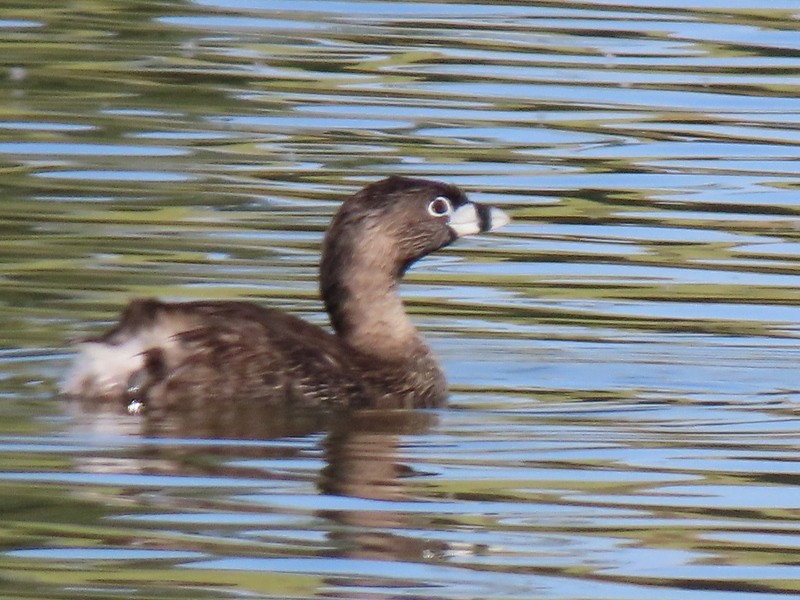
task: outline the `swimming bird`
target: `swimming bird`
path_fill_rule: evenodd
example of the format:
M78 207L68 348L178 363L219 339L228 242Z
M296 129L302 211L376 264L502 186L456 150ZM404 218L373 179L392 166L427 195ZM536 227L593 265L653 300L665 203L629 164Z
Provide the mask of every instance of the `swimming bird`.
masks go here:
M278 309L241 301L199 301L172 303L153 299L131 300L116 325L104 334L79 342L80 353L61 390L67 396L122 401L132 413L142 409L180 410L205 400L227 405L241 399L253 399L273 405L310 406L327 405L392 408L431 407L442 405L448 392L445 377L432 352L407 315L397 287L405 271L418 260L463 236L499 229L511 219L500 209L473 202L456 186L429 180L393 176L369 185L345 200L332 220L323 240L320 267L320 293L332 325L333 333Z

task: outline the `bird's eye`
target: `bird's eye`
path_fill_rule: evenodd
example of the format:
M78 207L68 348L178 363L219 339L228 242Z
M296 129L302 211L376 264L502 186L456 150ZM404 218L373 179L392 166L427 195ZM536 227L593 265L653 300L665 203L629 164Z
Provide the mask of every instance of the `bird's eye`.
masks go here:
M439 217L448 215L452 212L453 208L450 200L443 196L439 196L430 202L427 208L430 215L435 217Z

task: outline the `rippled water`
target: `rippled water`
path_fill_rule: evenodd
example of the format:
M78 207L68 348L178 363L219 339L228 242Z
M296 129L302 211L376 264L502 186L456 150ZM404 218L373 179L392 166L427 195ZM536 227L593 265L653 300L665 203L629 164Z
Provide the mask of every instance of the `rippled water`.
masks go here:
M536 3L249 1L48 3L41 0L0 6L0 168L2 175L0 273L0 596L24 598L483 598L768 600L800 593L800 483L797 366L800 360L800 241L797 162L800 155L800 7L796 0L557 2ZM316 264L321 233L340 200L360 186L388 174L427 176L459 183L475 198L508 208L516 221L497 235L470 240L426 260L410 273L404 289L409 309L441 357L453 387L446 410L337 416L269 414L254 406L247 419L172 424L152 431L137 418L66 407L53 395L68 363L67 339L101 330L131 296L256 299L326 323L316 295Z

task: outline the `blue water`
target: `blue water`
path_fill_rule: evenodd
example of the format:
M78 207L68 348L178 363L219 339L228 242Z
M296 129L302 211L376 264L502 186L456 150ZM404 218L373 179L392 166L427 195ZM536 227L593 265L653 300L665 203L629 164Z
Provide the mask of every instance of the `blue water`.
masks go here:
M144 6L126 0L71 7L38 1L0 8L4 70L0 82L0 159L4 188L0 211L0 572L0 596L11 598L333 598L770 600L798 595L798 421L800 345L800 251L797 159L800 154L800 8L796 1L522 3L177 1ZM325 326L315 275L322 233L340 201L361 186L394 173L456 182L476 200L501 205L515 220L497 234L469 239L414 266L402 288L408 310L441 359L451 385L450 405L442 410L359 414L347 420L260 412L257 419L189 419L155 428L115 407L68 406L55 393L71 359L69 340L103 330L131 297L242 299L271 304Z

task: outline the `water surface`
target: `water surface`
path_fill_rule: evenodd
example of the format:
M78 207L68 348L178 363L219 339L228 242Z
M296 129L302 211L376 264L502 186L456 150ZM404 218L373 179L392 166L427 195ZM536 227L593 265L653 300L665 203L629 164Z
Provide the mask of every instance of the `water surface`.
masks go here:
M800 399L800 243L797 160L800 155L800 9L794 0L499 3L375 2L204 0L195 2L16 3L0 8L2 43L0 274L0 596L23 598L418 598L762 600L795 596L800 590L800 509L797 404ZM259 405L219 419L197 418L153 428L118 411L69 408L54 396L70 357L67 340L103 330L129 298L254 299L326 324L315 289L321 234L340 201L362 185L391 174L431 177L460 184L474 199L500 205L516 219L500 233L463 242L416 265L403 288L409 310L441 358L452 385L451 404L443 410L349 416L272 414Z

